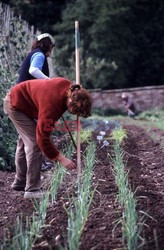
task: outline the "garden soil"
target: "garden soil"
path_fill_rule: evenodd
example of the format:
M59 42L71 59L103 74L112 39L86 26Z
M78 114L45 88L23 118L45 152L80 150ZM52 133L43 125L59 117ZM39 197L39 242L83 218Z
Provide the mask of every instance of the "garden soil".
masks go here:
M164 160L164 155L159 142L154 142L143 128L133 125L124 125L128 135L122 146L124 150L124 159L128 173L130 186L134 193L137 201L137 211L141 221L145 220L143 229L141 235L145 240L142 249L147 250L164 250L164 168L163 164ZM112 169L112 162L111 157L114 155L112 143L107 147L101 148L101 144L96 141L96 133L93 138L97 144L96 155L96 162L94 170L93 183L93 188L96 188L90 210L89 217L83 229L79 249L82 250L116 250L123 249L123 244L121 228L121 224L118 223L121 216L121 208L118 204L117 199L117 188L115 184L115 180ZM65 209L69 204L68 196L72 195L76 181L76 170L71 171L66 174L57 196L56 202L52 205L50 203L47 213L45 225L42 229L33 247L33 250L45 249L60 249L60 246L66 246L67 238L67 214ZM15 173L11 172L0 171L0 241L2 244L4 237L4 233L8 238L13 237L15 230L13 226L16 222L17 216L21 214L23 219L27 216L31 216L34 211L32 200L23 199L23 193L11 190L10 186L13 181ZM42 172L42 180L45 185L48 184L53 170ZM85 145L82 145L82 151L85 151ZM138 244L143 244L141 239Z

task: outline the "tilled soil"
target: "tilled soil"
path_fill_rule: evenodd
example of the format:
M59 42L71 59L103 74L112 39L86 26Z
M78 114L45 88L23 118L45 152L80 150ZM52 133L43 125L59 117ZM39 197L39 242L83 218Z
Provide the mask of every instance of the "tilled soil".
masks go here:
M126 168L129 173L129 180L131 189L135 192L135 197L137 201L137 210L140 217L145 214L145 225L141 236L145 239L145 243L142 249L147 250L160 250L164 249L164 183L163 179L164 175L164 171L163 164L164 154L159 143L153 141L144 129L133 125L125 125L128 135L128 137L123 144L125 155ZM121 229L121 225L115 226L121 215L121 209L118 205L117 200L117 188L115 185L115 181L112 170L111 157L113 154L113 148L112 144L101 149L101 145L97 143L96 157L97 159L94 170L93 185L96 189L90 209L89 217L84 227L79 248L81 250L114 250L123 249L123 245ZM65 177L57 196L56 202L48 208L45 226L41 231L40 236L33 247L34 250L45 249L59 249L61 245L67 247L67 213L63 207L69 205L68 195L74 192L74 188L76 180L76 172L74 169L71 173L68 172ZM32 201L23 199L23 193L15 192L11 190L10 186L14 178L14 173L0 171L0 178L0 240L3 241L4 232L11 238L13 234L12 227L16 221L16 217L21 213L25 216L30 216L34 210ZM51 175L51 171L43 174L45 182L48 175Z
M134 192L136 190L136 197L138 197L138 208L139 214L142 214L142 211L147 213L151 217L145 216L147 226L144 227L144 234L147 245L144 249L150 250L159 249L164 249L164 190L164 153L162 150L159 142L154 142L147 133L145 133L144 129L133 126L127 126L128 136L128 140L124 148L130 155L128 161L127 167L130 171L129 174L131 186Z

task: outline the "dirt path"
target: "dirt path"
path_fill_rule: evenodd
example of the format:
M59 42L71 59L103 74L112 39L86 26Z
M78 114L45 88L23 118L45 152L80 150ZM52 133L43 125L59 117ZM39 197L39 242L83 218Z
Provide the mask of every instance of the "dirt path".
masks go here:
M164 153L161 149L159 142L154 142L146 132L145 134L145 130L136 126L132 125L130 126L126 126L128 133L128 139L126 143L124 148L130 155L128 159L127 167L130 171L129 174L131 182L131 185L134 191L137 189L136 196L140 198L138 198L138 211L144 211L154 218L152 219L147 218L146 224L149 226L144 228L144 232L148 247L144 249L152 250L159 249L164 249Z
M144 246L143 250L160 250L164 249L164 183L163 179L164 175L163 160L164 162L164 155L159 144L153 142L144 129L133 125L127 126L125 126L128 133L128 139L124 142L125 158L129 172L130 182L134 192L137 187L136 196L138 201L137 206L138 211L143 210L155 219L148 218L146 222L147 227L144 227L144 235L147 245ZM112 172L112 167L106 150L101 150L98 144L97 149L96 156L98 160L94 169L93 187L97 186L97 192L95 192L94 199L90 209L90 215L84 229L80 244L80 250L112 250L122 248L121 229L118 226L114 232L114 238L112 235L113 229L117 220L120 216L120 211L117 205L116 200L117 190ZM55 204L48 209L46 227L42 230L40 238L37 241L33 249L37 250L42 249L59 249L59 244L63 244L67 237L67 215L62 205L68 203L67 193L72 192L74 182L77 174L73 172L67 175L59 192ZM15 221L16 215L22 212L26 215L30 215L33 210L32 203L28 200L24 200L22 195L18 196L18 192L11 191L10 186L14 177L14 173L0 172L0 238L2 241L4 228L6 228ZM112 144L107 150L112 154ZM56 242L56 237L59 239Z

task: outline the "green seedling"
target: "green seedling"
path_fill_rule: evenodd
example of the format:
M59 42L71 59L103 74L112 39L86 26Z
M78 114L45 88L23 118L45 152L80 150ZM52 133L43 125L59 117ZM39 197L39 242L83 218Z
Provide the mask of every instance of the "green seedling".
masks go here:
M95 160L95 144L91 143L87 148L86 153L87 151L87 154L85 158L85 168L83 172L82 171L81 183L78 184L78 195L75 199L75 196L70 203L70 207L66 210L68 214L68 240L69 250L77 250L79 246L79 243L82 232L89 213L89 209L91 202L93 198L94 190L91 190L91 185L93 172L93 168Z

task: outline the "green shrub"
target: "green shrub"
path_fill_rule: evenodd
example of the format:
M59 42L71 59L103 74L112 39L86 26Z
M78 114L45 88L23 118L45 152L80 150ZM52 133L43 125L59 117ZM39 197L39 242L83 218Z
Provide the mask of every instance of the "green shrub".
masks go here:
M20 66L30 47L33 39L35 35L33 27L31 27L23 20L19 17L14 16L14 14L11 10L9 6L0 3L0 56L0 119L0 170L15 170L14 160L14 156L16 147L17 134L13 125L5 115L3 111L3 99L10 88L15 84L17 79Z

